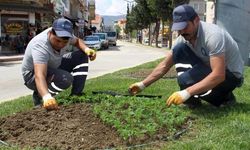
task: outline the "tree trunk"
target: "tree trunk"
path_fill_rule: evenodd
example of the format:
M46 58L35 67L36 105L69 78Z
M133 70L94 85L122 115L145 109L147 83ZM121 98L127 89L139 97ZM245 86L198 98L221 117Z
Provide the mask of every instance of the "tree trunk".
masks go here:
M172 32L170 30L169 39L169 49L173 48L172 47Z
M149 34L148 45L151 46L152 45L151 38L151 23L149 26Z
M155 33L155 37L156 47L159 47L158 44L159 31L160 27L160 19L158 18L156 22Z
M140 42L141 45L142 43L142 39L144 38L143 35L143 30L141 28L140 32L140 36L141 35L139 40Z
M151 41L150 39L152 45L154 39L155 39L156 26L155 24L154 30L152 34Z
M161 32L162 36L162 40L164 36L164 20L162 20L162 34Z

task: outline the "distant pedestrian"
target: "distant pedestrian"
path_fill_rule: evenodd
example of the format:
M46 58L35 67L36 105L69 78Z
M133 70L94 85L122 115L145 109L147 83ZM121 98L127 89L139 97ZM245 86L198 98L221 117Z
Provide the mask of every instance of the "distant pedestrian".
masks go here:
M24 53L25 41L22 35L19 34L21 33L17 33L16 37L14 39L14 44L18 54Z
M10 37L9 34L6 34L5 39L6 42L9 42L10 41Z
M29 32L27 38L26 43L28 44L34 36L35 35L31 32Z
M233 91L236 87L240 87L243 82L243 75L244 65L237 43L228 32L222 29L215 24L211 24L201 21L194 9L188 5L180 5L173 10L173 22L172 31L177 31L179 36L176 40L175 46L173 46L172 50L168 52L164 60L155 68L151 74L142 81L132 84L129 88L130 93L134 95L138 93L162 77L174 64L177 72L177 80L181 91L175 91L167 100L165 105L169 106L172 104L178 105L183 103L190 108L194 108L201 105L201 100L204 100L217 107L235 103L236 100Z

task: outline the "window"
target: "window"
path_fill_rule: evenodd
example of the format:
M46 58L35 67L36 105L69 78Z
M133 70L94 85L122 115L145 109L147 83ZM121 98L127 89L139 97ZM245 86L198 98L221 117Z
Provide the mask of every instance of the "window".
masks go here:
M194 6L195 11L198 12L199 10L199 4L195 3L194 2L193 8Z

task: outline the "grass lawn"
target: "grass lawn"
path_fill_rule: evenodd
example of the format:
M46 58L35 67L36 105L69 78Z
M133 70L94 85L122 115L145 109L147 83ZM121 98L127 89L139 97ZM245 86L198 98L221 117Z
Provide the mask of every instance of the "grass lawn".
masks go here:
M228 150L249 149L250 145L249 141L250 137L250 99L249 95L250 87L250 69L246 66L245 75L245 82L242 87L234 91L238 102L235 106L220 108L216 108L206 103L200 108L193 110L177 106L166 107L165 102L169 95L178 90L178 86L173 71L146 89L140 94L151 95L161 95L162 98L129 97L123 96L113 96L104 94L96 95L91 94L94 91L114 91L123 94L127 94L127 90L129 85L135 82L140 81L158 64L160 60L152 62L148 63L132 68L105 75L100 77L88 80L85 87L85 91L86 95L81 97L68 97L69 91L65 91L57 96L58 102L65 105L70 105L71 103L82 102L90 103L94 104L93 112L105 122L106 124L116 128L120 136L126 141L131 142L136 138L144 138L146 135L150 137L160 132L165 134L168 139L164 142L164 136L158 137L163 140L159 143L162 149L191 149L201 149ZM33 106L31 96L25 96L13 101L7 102L0 104L0 117L14 114L18 112L30 110ZM179 139L170 138L183 130L184 126L186 130Z

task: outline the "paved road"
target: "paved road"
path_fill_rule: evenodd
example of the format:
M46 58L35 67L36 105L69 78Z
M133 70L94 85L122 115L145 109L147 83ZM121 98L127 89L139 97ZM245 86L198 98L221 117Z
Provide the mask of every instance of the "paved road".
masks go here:
M88 79L103 75L109 73L117 71L121 69L128 68L147 62L152 61L165 56L166 49L154 48L137 44L130 43L124 42L119 41L116 47L111 47L107 50L98 51L96 61L90 62ZM23 82L20 71L21 69L21 61L16 61L14 62L0 62L0 103L6 101L14 99L19 97L28 95L33 92L27 88L23 84Z

